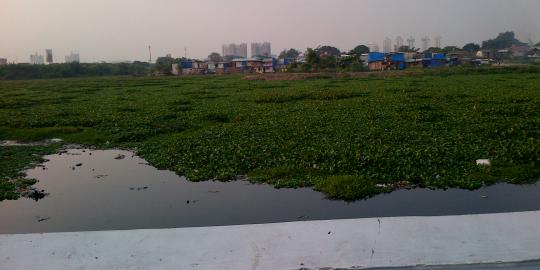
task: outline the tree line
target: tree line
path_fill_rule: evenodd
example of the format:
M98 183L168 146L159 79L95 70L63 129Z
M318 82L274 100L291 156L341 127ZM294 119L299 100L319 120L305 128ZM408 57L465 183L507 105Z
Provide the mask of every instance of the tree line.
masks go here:
M149 70L150 65L144 62L122 63L64 63L44 65L20 64L12 64L0 66L0 80L38 79L60 78L79 77L104 76L119 76L123 75L142 76L147 75Z
M123 75L142 76L151 74L170 75L172 64L189 59L181 58L159 57L154 65L144 62L122 63L115 64L111 63L73 63L42 65L14 64L0 66L0 79L23 79L58 78L92 76L114 76ZM347 72L364 71L365 67L360 56L371 51L366 45L359 45L349 51L344 52L333 46L324 45L316 48L308 48L303 54L304 62L300 64L292 60L288 70L292 72L343 71ZM482 44L469 43L461 48L454 46L447 46L443 48L432 47L425 51L446 53L460 50L473 53L481 49L490 50L506 49L514 45L521 45L525 44L516 38L514 32L509 31L499 34L496 38L483 41ZM303 53L298 50L291 48L280 52L278 58L285 59L297 60ZM232 56L223 57L219 53L213 52L207 57L211 62L232 61ZM402 46L396 51L401 52L419 52L419 49Z

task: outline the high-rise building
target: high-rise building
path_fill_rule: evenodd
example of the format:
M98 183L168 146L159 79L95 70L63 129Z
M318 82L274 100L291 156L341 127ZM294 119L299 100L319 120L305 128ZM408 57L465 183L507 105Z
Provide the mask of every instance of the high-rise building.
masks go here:
M30 64L39 65L43 64L45 63L43 55L38 55L37 51L35 54L30 55Z
M264 56L269 57L271 54L271 43L269 42L266 42L262 43L251 43L251 56L253 57L260 56Z
M442 48L442 37L439 35L435 37L435 47L440 48Z
M50 64L53 63L53 56L52 49L46 49L46 62Z
M427 50L430 46L430 38L427 36L426 36L421 39L422 43L422 49L423 51Z
M415 47L415 38L412 36L410 36L407 40L408 45L409 49L414 49Z
M247 58L247 45L246 43L242 43L238 44L230 43L232 44L224 44L222 47L222 54L225 58L225 56L240 57Z
M0 58L0 66L3 65L7 65L7 58Z
M386 37L383 42L383 52L384 52L388 53L392 51L392 40L388 37Z
M370 52L378 52L380 51L379 46L378 44L367 44L368 49L369 47Z
M76 62L79 63L80 61L79 55L78 53L74 54L72 51L70 54L71 55L65 56L65 62L68 63Z
M404 40L401 36L397 36L395 40L394 50L397 51L404 45Z

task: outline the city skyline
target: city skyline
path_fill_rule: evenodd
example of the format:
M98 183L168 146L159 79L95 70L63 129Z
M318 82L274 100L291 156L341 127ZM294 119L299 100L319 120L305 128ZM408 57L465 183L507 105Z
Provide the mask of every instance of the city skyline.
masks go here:
M403 37L403 43L408 44L407 38L414 35L417 48L422 46L422 37L429 36L432 43L438 35L444 36L443 44L461 46L469 42L479 43L505 31L515 31L521 41L540 41L540 19L534 12L540 9L540 0L479 0L475 1L457 0L452 2L437 0L368 0L362 1L336 0L334 6L348 6L348 9L328 9L326 1L316 0L275 1L269 6L263 1L231 0L234 4L213 0L193 1L189 0L177 1L162 0L150 2L141 0L94 1L72 0L52 0L47 2L32 0L4 0L0 12L0 31L4 38L0 45L0 56L11 61L26 62L29 54L49 48L54 50L54 62L63 62L63 57L74 50L80 53L82 62L88 62L132 60L148 61L148 45L152 45L152 53L157 57L170 53L176 56L187 56L193 58L204 58L214 51L221 52L221 45L234 41L271 41L275 54L287 48L293 48L303 51L309 47L314 48L320 45L332 45L345 52L360 44L370 44L377 43L380 48L385 37ZM194 24L198 19L195 14L206 14L207 22L200 26ZM384 22L379 19L381 13L396 18L390 22ZM429 14L422 20L411 18L410 13ZM242 20L233 15L239 12L248 15ZM184 16L174 16L181 9ZM479 11L490 16L478 16ZM437 12L434 7L445 12ZM234 5L242 9L233 9ZM265 22L262 28L260 22Z

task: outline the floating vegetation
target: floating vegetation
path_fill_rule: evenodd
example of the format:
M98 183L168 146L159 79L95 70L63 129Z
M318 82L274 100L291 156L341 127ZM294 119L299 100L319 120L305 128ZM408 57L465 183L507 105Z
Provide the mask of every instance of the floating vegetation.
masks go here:
M106 147L130 147L158 168L168 168L195 181L214 179L231 180L240 175L249 175L250 181L270 183L278 187L312 186L333 198L350 200L363 198L398 187L395 183L407 182L414 186L475 188L498 182L524 183L537 181L540 176L540 109L540 76L530 76L535 71L505 70L504 74L480 70L469 76L459 72L440 71L414 76L379 78L328 78L282 81L245 80L236 76L218 76L179 78L113 78L54 80L0 82L0 140L38 141L53 138L61 138L67 143L76 143ZM9 161L2 161L6 169L20 171L30 160L3 154ZM476 166L477 159L490 159L490 166Z

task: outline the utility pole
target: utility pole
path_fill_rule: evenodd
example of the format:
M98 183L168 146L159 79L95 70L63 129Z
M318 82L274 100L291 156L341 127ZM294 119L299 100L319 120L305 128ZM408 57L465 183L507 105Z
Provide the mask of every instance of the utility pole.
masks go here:
M184 49L185 53L184 58L187 59L187 47L184 47Z
M152 58L151 47L149 44L148 48L149 52L149 63L153 62L152 61Z

